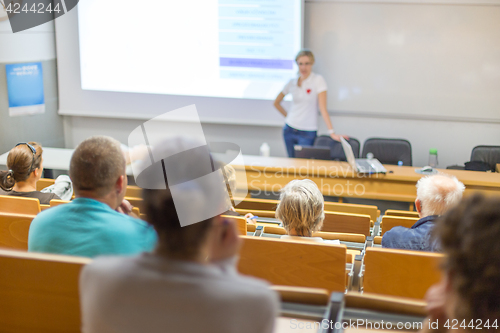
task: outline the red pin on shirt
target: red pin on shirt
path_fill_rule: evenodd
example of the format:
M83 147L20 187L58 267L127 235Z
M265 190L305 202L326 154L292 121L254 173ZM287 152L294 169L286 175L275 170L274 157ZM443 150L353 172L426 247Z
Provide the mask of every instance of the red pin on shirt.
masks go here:
M307 89L306 92L309 94L311 91L311 89Z

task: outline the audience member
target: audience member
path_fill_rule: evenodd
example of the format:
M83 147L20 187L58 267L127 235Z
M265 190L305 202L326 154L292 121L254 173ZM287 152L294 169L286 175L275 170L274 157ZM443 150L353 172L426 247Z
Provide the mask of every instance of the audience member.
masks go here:
M308 179L302 180L293 180L286 185L281 191L280 198L276 211L276 218L282 222L287 234L281 237L282 239L295 240L307 240L312 241L334 243L338 244L338 241L326 241L319 237L312 237L313 233L321 230L325 216L324 211L324 199L322 194L316 184L312 181Z
M199 222L183 226L183 218L192 213L201 213L217 206L220 213L228 209L226 199L216 193L228 194L221 175L215 182L202 183L207 177L181 177L185 182L169 173L169 167L182 174L187 169L196 170L192 174L207 174L214 177L217 172L212 172L208 150L204 151L193 149L176 160L175 154L201 145L186 138L173 138L162 143L160 151L153 149L153 156L175 156L161 161L162 165L158 167L154 164L145 173L156 171L158 180L150 181L156 188L162 178L169 179L164 189L144 189L143 192L147 221L157 230L159 241L155 251L130 258L102 257L95 260L83 269L80 280L83 333L131 332L216 332L221 333L272 332L275 318L278 312L278 299L265 282L238 274L235 267L240 241L234 224L218 215ZM208 171L202 169L208 164Z
M444 213L458 204L461 199L465 187L456 177L444 174L437 174L421 178L417 183L417 197L415 201L415 206L420 218L411 228L406 228L401 226L395 227L385 233L382 239L382 246L388 248L392 248L427 251L439 251L439 241L430 241L430 233L437 218Z
M424 332L436 331L445 332L474 332L478 330L485 332L498 332L500 313L500 240L500 198L487 197L477 194L466 199L457 207L453 209L437 222L434 231L434 236L440 240L442 250L446 254L442 279L440 283L430 288L426 296L430 315L423 327Z
M233 205L232 197L234 197L233 190L237 188L236 179L236 171L232 165L226 164L220 164L223 165L224 178L224 182L226 186L227 190L230 195L228 198L228 203L231 208L222 215L235 216L242 216L242 215L238 213ZM254 216L251 212L244 215L246 219L247 223L256 224Z
M70 203L51 208L40 213L33 221L30 227L28 241L28 250L35 252L46 252L91 257L104 254L115 254L130 255L152 249L156 242L156 232L143 221L127 215L131 212L132 206L124 200L127 183L127 178L125 172L125 159L121 150L119 142L111 138L102 136L96 136L83 141L76 149L71 159L70 166L70 176L75 188L76 198Z
M0 171L0 195L10 195L15 196L37 198L41 204L49 204L51 199L61 199L55 193L43 193L36 190L36 183L41 178L43 170L43 160L42 155L43 151L41 145L35 142L19 143L13 148L10 151L7 158L7 165L8 171Z

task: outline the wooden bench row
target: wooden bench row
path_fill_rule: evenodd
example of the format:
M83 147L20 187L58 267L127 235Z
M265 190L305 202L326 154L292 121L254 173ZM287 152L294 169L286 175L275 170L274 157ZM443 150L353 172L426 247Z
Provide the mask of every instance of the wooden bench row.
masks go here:
M2 332L81 332L81 319L78 283L80 273L83 266L91 262L91 259L78 257L32 253L8 250L0 250L0 309L0 325ZM295 303L310 306L318 306L322 309L335 299L339 298L343 307L362 309L365 316L367 311L372 311L395 314L425 316L425 302L417 300L386 296L368 293L363 294L350 292L344 295L333 294L329 298L329 292L324 289L297 287L274 285L272 288L279 293L282 303Z

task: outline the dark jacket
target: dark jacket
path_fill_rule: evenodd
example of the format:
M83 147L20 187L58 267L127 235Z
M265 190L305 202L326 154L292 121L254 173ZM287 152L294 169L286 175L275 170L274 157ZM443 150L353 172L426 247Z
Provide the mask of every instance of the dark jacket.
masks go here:
M409 250L430 251L434 252L439 251L439 245L437 241L431 242L430 237L435 220L439 217L436 214L419 219L411 228L400 227L402 226L395 227L385 233L382 239L382 247L386 248L405 249Z

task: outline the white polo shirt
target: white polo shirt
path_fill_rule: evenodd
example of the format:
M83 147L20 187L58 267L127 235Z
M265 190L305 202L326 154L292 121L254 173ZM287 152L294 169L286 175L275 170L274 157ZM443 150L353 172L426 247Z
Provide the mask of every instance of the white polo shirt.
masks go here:
M301 87L297 86L298 78L291 79L285 86L281 92L285 95L291 92L293 100L292 107L288 112L285 121L290 127L300 130L307 131L316 131L318 128L318 94L327 90L326 82L321 75L311 72L307 79L302 82Z

